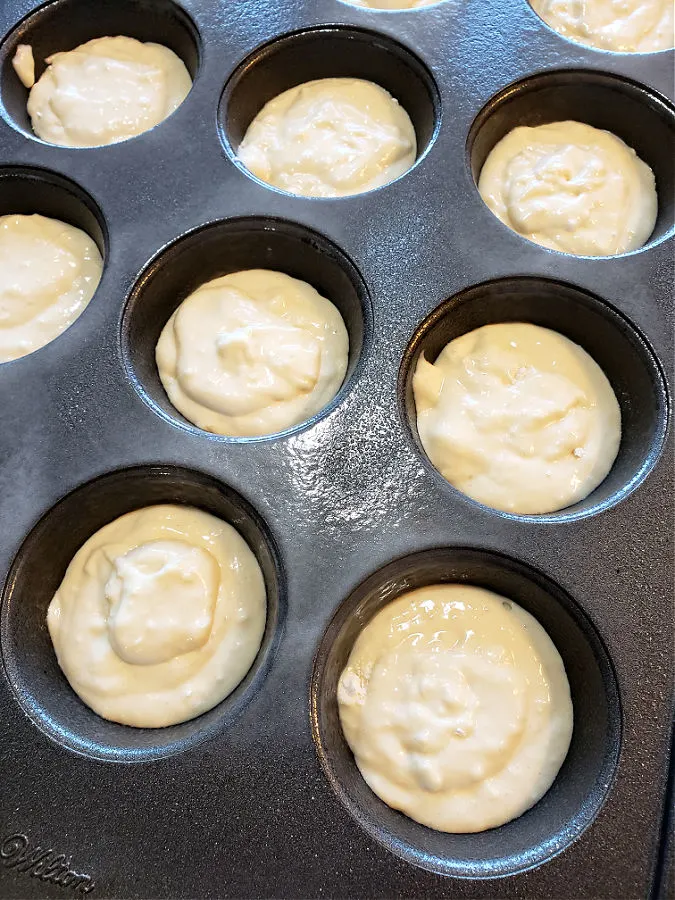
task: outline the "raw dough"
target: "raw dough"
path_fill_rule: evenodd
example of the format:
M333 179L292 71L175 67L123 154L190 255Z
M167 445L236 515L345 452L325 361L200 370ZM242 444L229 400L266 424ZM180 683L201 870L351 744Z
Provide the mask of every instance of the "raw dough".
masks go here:
M259 436L279 432L307 420L325 406L336 394L344 380L348 359L348 333L337 308L308 284L279 272L263 270L250 270L227 275L206 283L182 302L164 327L155 352L161 381L173 405L196 426L214 433L232 436Z
M160 44L140 42L128 36L96 38L70 51L55 53L46 60L48 67L30 91L27 107L35 134L46 142L63 146L88 147L107 145L128 139L150 129L165 119L183 102L191 87L191 78L184 64L175 53Z
M35 82L35 68L34 59L31 46L27 45L19 44L12 61L13 68L24 86L28 89L32 88Z
M327 78L306 83L287 90L266 104L250 125L238 150L238 157L248 170L263 181L290 193L315 197L337 197L365 192L390 182L408 170L416 160L416 135L408 114L386 90L371 82L350 78Z
M550 27L574 41L602 49L619 52L653 52L672 48L675 44L674 1L670 0L530 0L532 7Z
M568 752L573 726L573 713L568 682L561 658L542 626L520 606L491 592L472 586L449 584L422 588L403 595L386 605L360 633L338 684L339 713L344 733L362 775L373 791L387 804L423 824L440 831L456 833L476 832L499 826L519 816L537 802L551 786Z
M421 355L413 379L418 432L425 451L438 471L461 492L491 507L518 514L543 514L567 507L583 499L607 476L617 455L621 434L621 415L617 399L603 371L582 348L552 330L524 323L502 323L482 327L449 342L432 365Z
M262 572L249 546L232 526L201 510L185 506L161 505L140 509L120 517L96 532L75 555L48 609L47 623L60 667L78 696L101 717L136 727L159 728L194 718L218 704L239 684L251 666L259 650L266 622L266 594Z
M576 255L609 256L637 249L650 238L656 221L658 204L654 176L650 168L618 136L579 122L564 121L533 127L517 127L499 141L489 155L480 174L479 191L487 205L501 221L530 240L549 248Z
M0 217L0 362L6 362L24 356L45 345L62 333L82 312L93 296L101 277L103 262L95 242L83 231L60 221L37 215L9 215Z

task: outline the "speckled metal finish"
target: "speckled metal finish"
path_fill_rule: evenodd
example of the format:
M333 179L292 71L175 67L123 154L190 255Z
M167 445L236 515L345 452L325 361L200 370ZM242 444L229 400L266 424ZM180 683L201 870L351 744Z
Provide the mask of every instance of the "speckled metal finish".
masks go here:
M84 226L106 251L103 279L87 310L65 334L31 356L0 366L0 583L2 590L0 704L0 894L4 897L51 897L388 898L645 898L656 890L674 696L672 445L664 377L672 375L673 185L673 52L623 57L578 47L550 31L522 0L450 0L416 12L378 13L330 0L58 0L42 8L30 0L2 0L0 15L0 213L38 211ZM386 809L363 787L335 723L334 678L356 632L388 595L427 580L460 578L497 587L541 617L558 645L570 674L577 716L572 751L550 795L519 820L483 836L439 836ZM237 524L265 569L271 610L264 645L252 672L231 698L198 720L158 732L136 731L102 721L77 701L57 668L44 623L47 604L77 546L99 526L129 509L160 500L198 503ZM422 457L410 415L409 372L416 353L479 323L524 316L574 336L603 363L620 398L626 433L613 479L576 509L542 519L501 515L474 503L447 486ZM253 264L275 266L310 280L340 306L353 347L347 383L326 414L286 435L256 441L216 439L192 428L166 404L152 366L153 341L174 307L199 280ZM574 258L547 251L510 232L482 205L473 177L494 140L515 123L575 114L625 137L657 172L661 211L654 238L644 251L611 260ZM423 156L405 177L372 194L322 201L286 196L253 180L233 162L233 146L264 99L307 77L350 74L377 79L409 108ZM81 151L48 146L29 136L22 92L8 62L17 41L33 41L37 57L113 31L167 44L180 53L196 76L192 93L173 116L151 132L116 146ZM534 74L567 71L502 92ZM268 42L317 26L329 26L267 47ZM219 222L171 248L172 242L207 224Z
M664 813L664 834L658 866L655 896L657 900L673 900L675 896L675 755L671 754L670 775ZM674 724L674 738L673 742L675 747L675 721Z

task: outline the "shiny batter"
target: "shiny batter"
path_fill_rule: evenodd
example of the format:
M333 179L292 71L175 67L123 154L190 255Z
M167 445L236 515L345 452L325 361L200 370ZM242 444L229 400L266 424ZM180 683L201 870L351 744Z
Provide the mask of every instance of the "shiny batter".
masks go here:
M670 0L530 0L532 7L546 23L561 34L577 42L604 50L627 53L640 52L646 53L664 50L675 46L674 1Z
M606 477L616 459L621 437L621 413L616 397L603 371L581 347L552 330L524 323L503 323L481 327L450 342L432 364L421 355L413 379L419 438L431 462L450 483L473 499L500 510L521 514L541 514L556 511L582 500Z
M252 664L260 647L266 620L266 594L262 572L249 546L232 526L203 511L185 506L157 505L130 512L100 529L77 551L48 609L47 623L59 664L74 691L88 706L105 719L137 727L158 728L191 719L214 707L240 683Z
M47 60L47 68L35 85L32 52L27 45L19 45L14 61L15 69L30 92L27 107L35 134L46 142L63 146L88 147L107 145L128 139L150 129L165 119L183 102L191 87L191 78L184 64L175 53L162 45L142 42L126 36L96 38L72 50L53 54Z
M351 78L328 78L305 83L286 91L267 103L250 124L238 150L238 157L248 170L263 181L290 193L314 197L334 197L361 193L381 186L400 176L412 166L416 158L416 134L408 114L385 89L368 81Z
M0 363L26 356L54 339L73 323L90 301L100 281L103 262L95 242L83 231L63 222L39 215L8 215L0 217Z
M576 255L609 256L637 249L649 240L656 222L658 203L653 171L621 139L610 133L579 122L563 121L534 127L517 127L498 142L489 155L480 174L479 191L485 202L495 215L510 228L532 241L548 248Z
M447 583L414 590L388 603L360 633L338 684L338 706L343 731L365 781L384 802L431 829L455 833L479 832L505 824L533 806L550 788L568 752L573 726L573 712L568 682L560 655L541 625L516 603L481 588Z
M259 436L279 432L307 420L325 406L338 392L346 373L349 347L347 329L336 307L306 282L270 270L248 270L227 275L203 284L180 305L165 325L155 350L160 379L173 405L190 421L206 431L229 436Z

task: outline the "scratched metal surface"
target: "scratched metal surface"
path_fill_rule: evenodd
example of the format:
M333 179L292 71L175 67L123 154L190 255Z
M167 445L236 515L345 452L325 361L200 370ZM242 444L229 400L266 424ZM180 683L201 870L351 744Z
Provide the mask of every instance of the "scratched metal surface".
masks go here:
M638 253L609 261L578 259L544 251L509 232L481 205L464 152L469 130L482 105L508 84L534 73L566 67L604 71L630 78L673 100L673 53L621 57L575 46L546 29L523 0L450 0L419 12L390 14L356 9L337 0L181 0L199 35L201 57L194 89L175 115L151 132L115 147L77 151L43 145L9 123L13 98L6 58L2 64L1 165L40 167L71 179L95 200L108 232L106 268L98 292L84 314L61 338L29 357L0 367L0 582L4 583L0 691L1 750L0 891L4 897L57 897L89 891L101 897L467 897L639 898L653 891L664 801L673 700L672 515L672 444L668 442L651 472L631 494L590 516L542 522L499 516L448 490L420 459L401 409L398 368L416 328L443 300L474 284L507 276L537 276L574 284L614 305L648 340L670 376L673 237ZM621 702L621 749L615 774L593 790L605 796L590 827L565 832L528 871L488 880L478 860L470 878L447 878L404 860L357 823L333 790L318 761L310 724L310 680L314 654L335 611L363 580L400 556L434 547L472 547L513 558L548 577L592 621L612 663ZM113 470L142 465L191 469L230 487L255 509L278 552L285 595L263 667L235 708L231 704L172 733L129 736L75 708L49 654L44 631L45 596L6 579L13 561L36 522L68 493ZM203 223L243 216L276 217L324 234L352 261L368 288L371 313L360 363L339 403L327 416L290 436L255 442L222 442L176 425L143 400L125 368L120 337L123 307L140 273L161 247ZM289 197L258 184L233 165L218 136L217 111L224 85L239 63L261 44L295 30L325 24L361 27L389 36L414 52L433 73L443 111L437 136L424 159L402 179L373 194L327 202ZM28 0L2 0L0 32L15 41L17 23L39 5ZM51 534L32 561L49 575L50 557L70 541L68 526ZM59 3L64 39L78 25L70 2ZM129 4L88 0L94 29L99 11ZM524 851L503 869L525 869L529 855ZM96 516L96 487L81 508ZM134 4L140 17L154 4L140 0ZM492 852L499 857L502 836L495 832ZM672 229L672 201L661 229ZM162 479L157 469L142 478Z

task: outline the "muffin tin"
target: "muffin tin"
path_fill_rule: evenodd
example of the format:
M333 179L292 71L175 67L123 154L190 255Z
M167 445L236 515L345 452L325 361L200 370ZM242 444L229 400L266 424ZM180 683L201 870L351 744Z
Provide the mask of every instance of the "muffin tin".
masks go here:
M180 0L52 0L5 0L0 11L0 212L39 212L82 226L97 242L106 260L100 286L86 310L64 334L30 356L0 366L0 516L2 783L0 892L7 897L49 897L90 892L101 897L587 897L646 897L669 883L665 806L675 673L672 597L672 443L669 439L674 167L673 53L616 55L580 47L550 31L523 0L448 1L412 12L376 12L333 0ZM551 791L522 818L480 835L443 835L424 828L386 807L364 786L339 730L334 685L360 627L391 597L412 587L451 579L487 586L516 600L543 622L566 663L575 707L575 729L568 757ZM232 521L255 551L267 581L269 616L262 648L252 670L232 696L199 719L163 730L135 730L101 720L76 698L57 667L45 625L46 607L76 549L100 526L129 510L155 502L186 502ZM445 483L424 457L417 438L409 378L421 351L432 357L447 340L488 322L524 319L556 329L584 346L606 371L621 404L625 431L616 465L605 483L577 506L548 516L508 516L475 503ZM351 349L346 382L332 404L305 424L268 438L232 439L201 433L169 406L153 364L154 345L163 324L188 292L208 278L257 265L306 279L339 307L349 330ZM474 182L489 149L510 128L569 116L616 132L656 171L660 210L654 236L641 251L610 259L575 258L546 250L509 231L483 205ZM416 127L420 157L408 174L375 192L333 200L296 198L265 186L240 168L234 154L247 124L267 99L303 80L338 75L370 78L399 98ZM10 66L16 43L31 42L40 73L44 56L94 37L120 33L163 43L181 55L194 78L193 90L172 117L144 135L114 146L81 150L50 146L33 137L25 111L26 94Z

